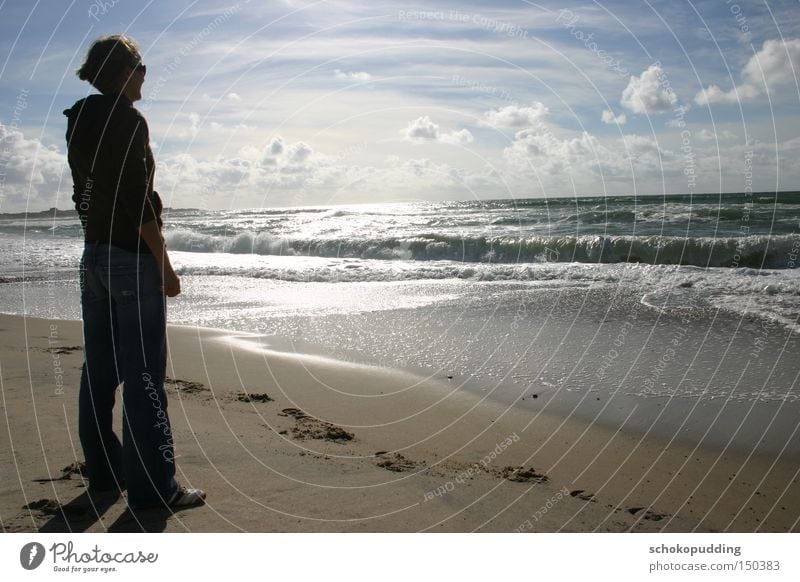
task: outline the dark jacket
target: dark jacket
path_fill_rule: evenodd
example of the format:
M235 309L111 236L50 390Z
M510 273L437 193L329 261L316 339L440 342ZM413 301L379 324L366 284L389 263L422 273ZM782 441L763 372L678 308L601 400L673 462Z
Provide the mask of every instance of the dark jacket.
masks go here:
M149 251L139 235L139 225L155 220L161 225L162 202L152 186L155 166L149 142L149 131L145 119L125 96L117 95L92 95L79 101L63 113L68 117L67 129L68 159L73 178L73 199L83 227L86 242L110 242L116 246L133 251Z

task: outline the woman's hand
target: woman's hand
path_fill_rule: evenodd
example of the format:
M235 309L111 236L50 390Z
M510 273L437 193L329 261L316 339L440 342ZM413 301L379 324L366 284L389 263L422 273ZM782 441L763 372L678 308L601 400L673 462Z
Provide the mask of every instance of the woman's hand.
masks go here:
M160 226L158 225L157 221L153 220L144 224L140 225L140 236L150 250L155 260L162 278L162 283L161 290L168 297L176 297L181 291L179 278L175 273L168 256Z
M174 271L170 263L168 261L163 270L163 283L162 290L167 297L174 297L181 293L180 279Z

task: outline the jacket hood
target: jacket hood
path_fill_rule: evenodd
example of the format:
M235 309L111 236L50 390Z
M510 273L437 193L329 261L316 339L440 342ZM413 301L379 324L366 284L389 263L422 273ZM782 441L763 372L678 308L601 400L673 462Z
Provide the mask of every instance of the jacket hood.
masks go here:
M63 113L69 120L74 122L79 116L84 115L90 116L99 112L109 112L116 104L130 105L130 101L125 97L121 95L115 94L104 95L100 94L93 94L76 102L69 108L64 110Z

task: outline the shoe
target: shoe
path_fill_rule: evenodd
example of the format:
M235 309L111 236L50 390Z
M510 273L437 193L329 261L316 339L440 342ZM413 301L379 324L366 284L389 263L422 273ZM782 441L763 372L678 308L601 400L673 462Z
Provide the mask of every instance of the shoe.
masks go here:
M179 486L178 488L168 502L168 506L174 508L181 508L202 505L205 503L206 494L203 490Z

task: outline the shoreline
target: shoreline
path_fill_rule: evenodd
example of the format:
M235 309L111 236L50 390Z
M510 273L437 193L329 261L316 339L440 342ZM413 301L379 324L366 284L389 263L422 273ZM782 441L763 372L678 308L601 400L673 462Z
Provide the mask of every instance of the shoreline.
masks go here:
M642 305L638 293L603 290L561 289L557 293L539 292L500 299L504 306L493 309L436 306L437 316L418 316L419 311L401 308L364 315L325 315L299 320L304 333L285 338L286 324L273 333L242 331L242 344L285 354L301 353L352 364L406 372L452 386L502 407L519 407L529 415L544 414L573 417L580 423L600 423L609 431L622 427L636 435L744 454L755 452L764 457L800 455L800 440L795 420L800 409L796 387L796 366L790 355L800 348L800 336L775 324L722 311L700 310L693 314L662 312ZM507 341L519 348L484 355L485 347ZM353 333L370 338L349 347ZM428 327L417 336L415 321L424 321ZM524 328L536 330L523 338L516 335Z
M98 518L87 515L80 476L58 470L82 459L76 431L77 386L82 358L80 322L0 315L0 355L4 416L0 517L4 531L467 531L800 531L800 470L787 459L672 443L541 411L535 412L482 399L452 383L394 370L275 351L249 350L223 338L240 333L170 324L168 383L180 482L208 490L208 506L167 517L132 518L120 500ZM33 434L38 442L24 441Z
M588 195L576 196L568 194L561 196L551 196L542 198L542 200L558 200L563 199L570 200L581 199L605 201L610 198L627 198L631 199L642 198L646 200L652 199L662 201L666 198L687 199L724 195L744 195L744 193L736 190L727 192L677 193L666 194L659 192L649 194L637 193L628 194L594 195ZM53 207L36 211L31 211L11 213L0 213L0 218L15 218L50 217L55 213L56 217L72 217L77 219L77 213L71 205L64 209ZM354 202L337 204L294 206L280 206L268 207L268 210L279 210L301 208L326 208L330 206L364 206L377 204L373 202ZM752 197L777 197L782 195L797 194L798 190L778 190L747 193ZM196 211L205 209L190 207L172 207L166 206L163 211ZM481 199L482 202L490 202L515 200L514 196L509 198L491 198ZM453 200L449 202L462 202L474 200L470 197L464 199ZM254 207L246 210L263 210L263 207ZM228 209L223 207L215 210L224 211Z

